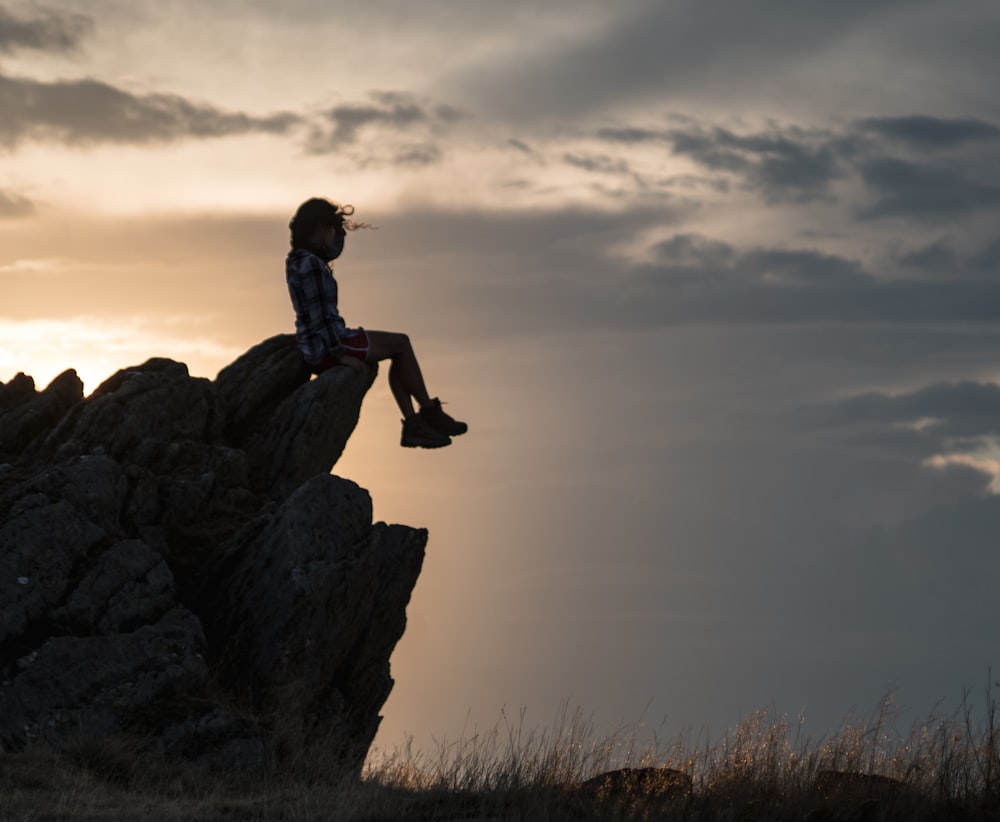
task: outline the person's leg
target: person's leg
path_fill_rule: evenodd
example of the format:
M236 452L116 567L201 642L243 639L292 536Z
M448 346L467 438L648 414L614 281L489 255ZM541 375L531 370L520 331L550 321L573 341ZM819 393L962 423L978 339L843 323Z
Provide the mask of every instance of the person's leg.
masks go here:
M406 447L438 448L451 443L450 437L467 432L467 425L453 419L443 411L439 400L430 398L417 360L408 336L402 333L373 331L367 332L368 344L367 361L373 363L387 359L391 361L389 376L390 388L404 418L401 444ZM419 404L420 409L417 413L413 406L413 399Z
M429 406L431 401L425 385L421 370L408 336L403 333L376 331L367 331L369 346L367 360L372 363L388 359L391 363L388 378L391 391L405 419L414 415L415 411L412 400L415 399L421 408Z

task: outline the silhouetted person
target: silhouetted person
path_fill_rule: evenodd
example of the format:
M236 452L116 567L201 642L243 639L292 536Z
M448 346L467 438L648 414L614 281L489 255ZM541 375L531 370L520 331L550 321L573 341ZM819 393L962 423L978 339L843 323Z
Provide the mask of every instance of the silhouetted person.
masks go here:
M391 360L388 378L391 391L403 416L401 442L404 447L436 448L449 445L452 437L467 432L467 424L455 420L443 411L440 400L430 398L408 335L401 333L348 328L339 312L337 283L332 272L332 262L342 253L347 231L359 227L349 219L354 210L351 205L340 206L320 197L303 202L290 223L292 249L286 258L286 280L296 315L296 339L306 364L315 375L335 365L348 365L360 373L370 363Z

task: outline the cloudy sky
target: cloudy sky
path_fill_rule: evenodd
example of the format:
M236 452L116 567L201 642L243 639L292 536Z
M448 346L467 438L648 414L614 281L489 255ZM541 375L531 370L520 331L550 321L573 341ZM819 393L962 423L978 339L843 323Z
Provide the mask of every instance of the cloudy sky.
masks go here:
M282 268L290 213L313 194L351 203L377 230L354 233L336 269L348 323L410 333L431 387L472 430L449 449L432 453L398 448L398 416L382 376L337 472L371 490L379 518L430 528L428 556L392 666L397 682L377 744L426 748L525 709L527 725L550 725L562 704L580 708L601 729L636 724L663 737L689 728L716 736L759 708L805 718L818 734L873 711L891 689L901 715L952 707L1000 673L1000 556L1000 97L1000 6L993 0L844 0L839 3L717 0L287 1L0 0L0 381L26 371L40 386L74 366L90 391L118 368L169 355L206 378L258 341L293 328Z

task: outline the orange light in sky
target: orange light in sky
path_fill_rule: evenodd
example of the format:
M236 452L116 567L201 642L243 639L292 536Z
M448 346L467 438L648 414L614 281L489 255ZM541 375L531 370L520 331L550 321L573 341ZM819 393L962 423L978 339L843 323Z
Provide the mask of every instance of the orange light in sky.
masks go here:
M82 317L68 320L0 320L0 381L7 382L20 371L33 377L38 391L48 385L51 380L69 368L74 368L84 384L85 392L89 394L105 379L120 369L141 363L153 356L167 356L186 363L192 375L213 377L222 366L240 353L217 343L170 335L161 331L151 331L140 321L132 320L116 321L113 327L104 319Z

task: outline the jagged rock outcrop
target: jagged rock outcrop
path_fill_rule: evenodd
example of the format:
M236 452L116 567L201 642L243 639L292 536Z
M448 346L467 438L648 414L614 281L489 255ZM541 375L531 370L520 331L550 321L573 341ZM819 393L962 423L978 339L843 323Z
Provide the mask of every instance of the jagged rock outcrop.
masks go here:
M192 378L184 364L161 358L118 372L85 399L76 373L67 370L40 393L24 374L0 386L0 749L17 750L38 742L59 746L111 734L129 734L142 741L142 756L179 757L212 768L255 766L314 736L349 768L358 769L378 728L379 712L392 686L388 659L405 626L405 609L421 567L427 531L372 522L371 499L357 484L329 474L353 430L375 371L360 377L351 368L334 368L311 380L290 335L279 335L257 345L211 380Z

